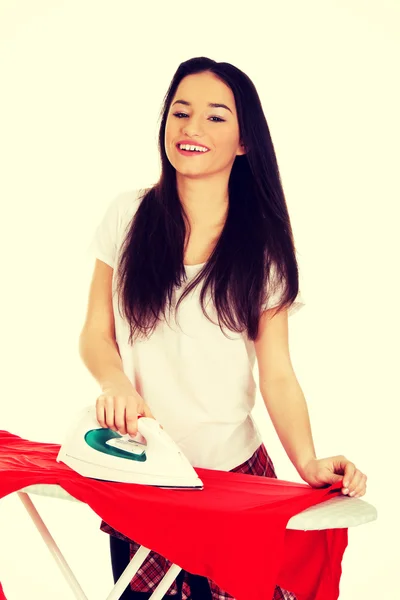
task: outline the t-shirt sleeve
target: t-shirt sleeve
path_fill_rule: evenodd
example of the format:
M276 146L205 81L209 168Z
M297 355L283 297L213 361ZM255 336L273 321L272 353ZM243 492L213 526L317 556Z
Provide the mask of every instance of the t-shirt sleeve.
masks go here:
M274 308L280 304L281 299L283 295L283 288L276 276L276 268L272 264L271 271L271 280L270 287L268 288L270 296L269 295L268 301L263 303L261 307L262 311L269 309ZM300 289L294 301L288 309L288 316L292 316L298 312L305 304L305 300L303 295Z
M110 202L96 228L93 236L87 250L87 256L90 258L98 258L114 269L118 247L121 242L120 237L122 233L124 221L127 212L128 202L134 200L136 193L127 193L126 192L118 195Z

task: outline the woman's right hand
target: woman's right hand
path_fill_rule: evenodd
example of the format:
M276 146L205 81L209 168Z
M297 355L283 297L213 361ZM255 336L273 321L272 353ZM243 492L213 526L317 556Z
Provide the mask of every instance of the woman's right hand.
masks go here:
M111 429L118 432L122 435L128 434L132 436L136 435L138 431L137 416L141 415L155 419L149 407L133 387L128 388L115 385L104 389L103 393L96 399L96 416L97 420L102 427Z

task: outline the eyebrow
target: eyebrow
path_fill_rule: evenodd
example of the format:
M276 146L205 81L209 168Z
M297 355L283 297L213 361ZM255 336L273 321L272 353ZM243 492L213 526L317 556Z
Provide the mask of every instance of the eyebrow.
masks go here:
M228 110L232 113L231 109L227 106L225 104L219 103L208 103L209 108L210 107L219 108L223 108ZM182 100L176 100L173 104L172 106L178 103L183 104L189 106L191 106L191 103L187 101L180 99Z

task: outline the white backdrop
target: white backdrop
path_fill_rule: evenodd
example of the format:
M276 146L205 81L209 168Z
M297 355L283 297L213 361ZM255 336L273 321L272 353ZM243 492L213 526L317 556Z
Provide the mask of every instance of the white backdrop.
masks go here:
M3 1L0 6L1 278L1 428L32 440L61 443L67 423L81 406L93 402L101 390L79 358L78 337L83 323L92 268L85 254L96 226L112 198L121 191L150 185L158 179L159 161L156 145L157 119L163 96L179 63L197 55L233 63L249 75L258 90L275 145L297 245L305 307L290 319L290 347L295 371L307 399L318 458L342 453L368 475L368 490L364 499L378 507L377 522L349 530L349 543L343 562L340 600L368 600L396 593L399 562L397 508L397 467L400 457L396 442L399 412L398 230L399 94L398 78L400 11L399 2L328 1L278 2L149 2L68 0ZM16 494L0 500L0 579L9 600L32 598L68 600L73 597ZM112 584L107 535L99 532L99 518L85 505L35 497L34 501L90 598L104 599ZM301 481L282 447L259 395L255 415L280 479Z

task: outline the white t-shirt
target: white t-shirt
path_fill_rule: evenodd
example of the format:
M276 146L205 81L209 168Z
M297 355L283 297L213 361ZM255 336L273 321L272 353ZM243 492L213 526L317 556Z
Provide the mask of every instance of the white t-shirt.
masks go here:
M117 296L115 292L116 268L120 248L131 221L143 195L138 189L120 194L110 203L96 231L89 248L90 253L113 268L113 304L116 336L124 371L135 388L149 406L154 416L178 445L193 466L228 471L248 460L263 441L251 414L255 402L256 386L253 374L255 355L254 343L245 335L225 329L226 338L218 324L217 314L208 292L206 299L206 310L216 325L212 323L203 315L199 298L202 282L181 302L175 321L173 310L169 318L169 324L161 320L149 339L141 338L128 345L129 329L127 322L119 314ZM189 280L180 288L175 290L175 300L203 265L185 266ZM294 314L304 303L299 293L288 314ZM277 292L263 308L272 308L278 304L279 296Z

